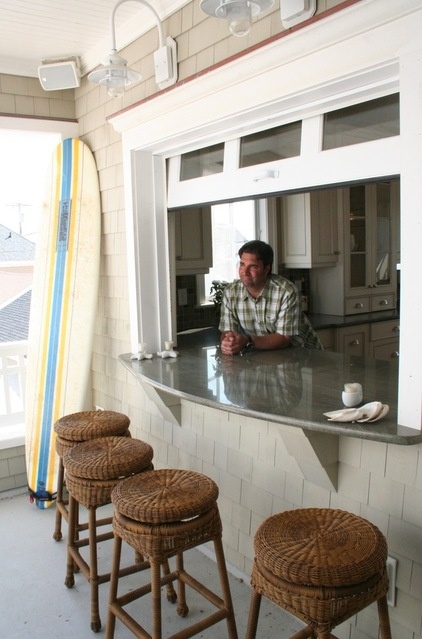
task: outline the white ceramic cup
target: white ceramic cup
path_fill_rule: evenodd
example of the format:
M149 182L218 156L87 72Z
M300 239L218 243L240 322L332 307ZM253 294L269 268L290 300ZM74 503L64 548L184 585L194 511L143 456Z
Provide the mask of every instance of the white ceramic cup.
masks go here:
M351 408L357 406L362 402L363 394L361 389L352 392L342 391L342 400L344 405Z

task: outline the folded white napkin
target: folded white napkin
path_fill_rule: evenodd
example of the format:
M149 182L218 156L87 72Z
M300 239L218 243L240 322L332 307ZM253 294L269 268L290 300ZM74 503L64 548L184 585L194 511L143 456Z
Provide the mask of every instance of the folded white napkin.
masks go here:
M328 421L339 422L374 422L379 420L389 412L389 404L384 404L378 401L374 401L366 404L358 408L351 408L341 409L324 413L324 414L328 419Z

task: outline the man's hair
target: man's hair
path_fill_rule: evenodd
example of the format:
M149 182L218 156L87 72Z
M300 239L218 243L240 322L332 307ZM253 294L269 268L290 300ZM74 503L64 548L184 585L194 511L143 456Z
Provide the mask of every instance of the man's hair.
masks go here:
M272 266L274 257L274 253L272 247L268 244L262 241L258 240L253 240L248 242L247 242L239 249L238 254L241 258L243 253L254 254L259 260L263 262L264 267L268 265Z

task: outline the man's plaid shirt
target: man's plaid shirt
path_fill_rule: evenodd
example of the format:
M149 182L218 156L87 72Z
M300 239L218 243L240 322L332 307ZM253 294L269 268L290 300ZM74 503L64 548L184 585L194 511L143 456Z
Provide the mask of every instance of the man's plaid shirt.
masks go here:
M316 349L321 349L322 347L318 337L305 314L301 311L301 296L293 283L279 275L271 274L268 279L263 290L257 299L250 296L246 288L239 279L225 288L222 302L219 329L221 331L236 331L248 335L262 336L271 333L277 333L292 337L292 345Z

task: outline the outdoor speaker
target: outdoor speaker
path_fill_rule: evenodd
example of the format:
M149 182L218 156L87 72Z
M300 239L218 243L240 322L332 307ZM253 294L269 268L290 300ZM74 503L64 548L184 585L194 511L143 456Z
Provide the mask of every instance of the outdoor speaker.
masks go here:
M76 88L80 86L80 70L75 60L71 60L67 61L63 61L43 64L38 67L38 74L41 85L44 90L47 91Z

